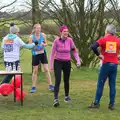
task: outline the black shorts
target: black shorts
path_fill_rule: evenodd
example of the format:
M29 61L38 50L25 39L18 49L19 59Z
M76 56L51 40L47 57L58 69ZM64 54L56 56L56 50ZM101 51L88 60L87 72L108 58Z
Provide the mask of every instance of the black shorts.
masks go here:
M44 54L33 55L32 58L32 66L37 66L42 63L43 64L48 64L48 61L46 52L42 53Z

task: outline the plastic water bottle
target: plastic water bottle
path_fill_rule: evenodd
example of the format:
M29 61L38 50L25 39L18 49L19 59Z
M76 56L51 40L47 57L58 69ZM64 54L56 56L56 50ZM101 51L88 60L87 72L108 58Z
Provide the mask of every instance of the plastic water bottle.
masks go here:
M12 71L12 66L10 62L9 71Z
M16 71L16 66L14 61L13 66L13 71Z
M8 67L9 67L7 62L6 65L6 71L8 71Z
M20 72L21 71L20 64L19 62L18 65L17 71Z
M8 68L8 71L12 71L12 68L11 63Z

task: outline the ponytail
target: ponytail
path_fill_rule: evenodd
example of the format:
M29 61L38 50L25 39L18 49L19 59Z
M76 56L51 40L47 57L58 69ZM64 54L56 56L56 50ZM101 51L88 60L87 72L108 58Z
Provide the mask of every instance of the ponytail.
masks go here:
M31 34L31 35L36 33L35 32L34 28L33 27Z
M35 34L35 27L37 26L34 25L32 30L31 35L34 34Z

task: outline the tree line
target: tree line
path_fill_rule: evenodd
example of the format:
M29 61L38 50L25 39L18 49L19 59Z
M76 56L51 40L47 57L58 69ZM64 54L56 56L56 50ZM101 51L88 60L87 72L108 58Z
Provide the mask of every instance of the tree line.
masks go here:
M26 5L30 8L28 12L23 13L20 15L16 17L12 13L12 18L17 19L17 17L18 17L22 20L23 18L25 24L29 26L33 26L35 23L39 23L45 26L46 25L45 31L47 31L53 35L59 35L58 28L59 27L64 24L68 26L69 27L70 35L73 39L79 52L82 62L82 66L84 66L95 67L99 61L93 54L89 49L89 47L93 42L99 38L104 35L104 30L106 25L109 24L113 23L117 26L119 31L120 21L120 9L119 5L120 5L119 0L60 0L60 3L57 3L56 0L26 0ZM43 22L48 20L52 20L55 24L46 24ZM5 17L2 19L0 19L3 23L4 25L5 21L11 20L11 17L6 19ZM26 13L30 20L26 24L26 22L24 18ZM14 4L17 0L10 4L10 5ZM51 29L52 26L55 29Z

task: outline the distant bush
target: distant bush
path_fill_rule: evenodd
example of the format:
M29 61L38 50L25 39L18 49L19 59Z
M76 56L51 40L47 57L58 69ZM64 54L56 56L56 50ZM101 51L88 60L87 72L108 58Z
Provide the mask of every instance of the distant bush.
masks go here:
M45 23L41 25L42 29L42 33L43 32L47 34L58 35L59 31L58 26L55 24L49 24ZM32 26L30 25L28 26L23 24L23 25L20 26L20 34L25 34L23 35L30 34L31 34L32 28ZM0 36L2 36L6 35L9 31L9 27L3 27L1 28L0 29Z

